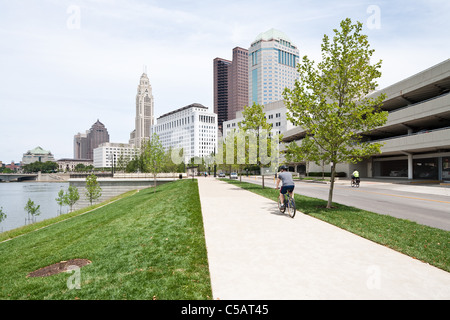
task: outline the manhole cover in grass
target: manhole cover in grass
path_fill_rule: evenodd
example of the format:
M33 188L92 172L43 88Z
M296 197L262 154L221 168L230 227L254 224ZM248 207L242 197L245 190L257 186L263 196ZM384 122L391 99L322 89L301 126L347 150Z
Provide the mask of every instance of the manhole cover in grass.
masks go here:
M73 268L73 266L80 267L80 268L91 263L92 262L86 259L72 259L67 261L62 261L39 269L28 274L27 277L44 277L56 274L70 270L69 266Z

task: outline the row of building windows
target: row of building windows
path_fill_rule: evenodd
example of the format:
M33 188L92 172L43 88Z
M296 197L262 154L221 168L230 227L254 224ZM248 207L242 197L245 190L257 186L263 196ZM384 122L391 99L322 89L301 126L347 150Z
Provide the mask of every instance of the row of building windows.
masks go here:
M281 117L281 113L277 113L275 114L276 118L277 118ZM273 119L273 116L275 115L271 114L268 116L268 119Z
M280 39L280 40L276 42L278 42L282 45L289 48L294 49L296 49L296 47L292 45L291 44L290 42Z
M259 51L256 51L251 53L252 62L252 66L256 65L257 64L258 52Z
M200 115L199 118L200 122L209 123L215 123L215 118L214 116Z
M182 126L189 124L194 121L194 116L192 116L192 120L191 121L191 117L187 117L175 120L159 125L155 126L157 127L155 128L157 133L162 131L165 130L169 130L177 127Z
M278 50L278 63L286 65L291 67L295 67L296 63L296 58L298 58L298 57L290 53L280 50Z
M296 55L292 53L276 48L264 48L267 50L273 50L275 51L275 55L270 54L266 56L269 58L264 60L267 61L277 61L278 63L286 65L294 68L299 57ZM254 66L258 64L258 53L263 49L259 49L251 53L251 65ZM269 59L273 57L274 59Z
M233 123L229 123L227 124L227 128L235 127L240 124L238 123L237 125L234 121ZM281 126L281 122L277 122L276 121L275 126ZM281 115L282 114L278 113L276 115L277 118L281 117ZM273 119L273 114L271 115L269 115L269 119Z
M194 121L194 117L192 114L192 117L187 117L171 121L163 124L157 125L155 129L156 133L162 132L163 131L168 130L193 123ZM215 123L215 117L213 116L199 115L199 118L198 118L200 122L209 123Z

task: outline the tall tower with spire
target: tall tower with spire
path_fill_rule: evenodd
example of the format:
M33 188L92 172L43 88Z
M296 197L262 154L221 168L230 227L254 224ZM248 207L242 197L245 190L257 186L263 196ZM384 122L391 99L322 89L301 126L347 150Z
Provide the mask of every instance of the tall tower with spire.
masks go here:
M152 93L152 88L150 84L149 79L146 73L145 66L144 68L144 72L140 78L140 82L137 89L136 102L136 108L135 129L130 135L130 139L129 143L134 145L139 148L150 138L151 128L154 123L154 99Z

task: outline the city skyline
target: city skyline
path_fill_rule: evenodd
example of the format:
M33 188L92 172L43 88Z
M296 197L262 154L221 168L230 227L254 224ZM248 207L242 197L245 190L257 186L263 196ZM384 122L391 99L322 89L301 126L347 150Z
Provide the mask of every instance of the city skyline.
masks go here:
M299 48L300 57L306 55L320 62L320 45L324 34L332 35L332 30L339 27L339 22L347 17L364 23L363 32L368 35L371 46L375 51L374 60L383 59L382 76L378 83L383 88L449 58L450 42L438 31L450 28L450 3L445 1L343 1L339 3L304 1L243 1L214 2L196 1L149 2L139 1L23 1L19 3L0 0L0 53L0 92L1 120L0 159L3 163L20 162L23 153L38 146L51 151L56 159L73 157L73 135L81 129L88 127L100 117L108 128L112 141L126 143L134 126L135 114L136 78L142 74L143 66L147 65L149 80L153 88L155 118L185 105L198 102L213 110L213 72L210 62L216 57L228 57L231 49L235 47L249 48L258 34L272 28L285 32Z

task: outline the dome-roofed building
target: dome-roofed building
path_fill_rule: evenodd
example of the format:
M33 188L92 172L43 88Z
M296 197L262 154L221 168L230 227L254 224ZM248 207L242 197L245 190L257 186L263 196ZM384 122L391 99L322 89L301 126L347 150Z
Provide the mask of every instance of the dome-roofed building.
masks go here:
M29 150L25 153L23 155L22 161L22 165L31 164L29 163L38 162L45 162L50 161L55 162L55 160L53 154L49 151L43 149L43 148L39 146L31 150Z
M292 43L291 39L283 32L279 30L273 28L265 32L261 33L255 38L254 43L263 40L263 41L280 40L280 39L291 43Z

